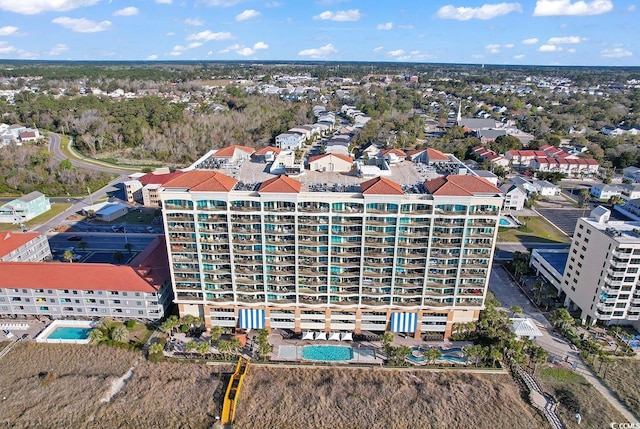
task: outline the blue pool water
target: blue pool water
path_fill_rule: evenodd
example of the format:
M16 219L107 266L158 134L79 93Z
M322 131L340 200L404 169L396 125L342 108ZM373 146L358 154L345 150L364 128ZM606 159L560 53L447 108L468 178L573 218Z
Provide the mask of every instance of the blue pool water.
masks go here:
M434 361L435 363L442 362L467 363L467 357L461 356L462 352L462 348L451 348L446 350L440 349L442 356ZM406 357L410 361L416 363L424 362L425 359L424 356L415 356L411 354ZM413 350L416 351L423 352L425 350L419 347L414 347Z
M58 327L47 337L48 339L65 340L85 340L89 337L89 332L93 329L89 328L67 327Z
M302 358L307 360L322 361L347 361L352 359L353 355L351 347L337 346L304 346L302 350Z
M508 220L504 218L500 218L499 221L499 225L502 226L512 226L512 223Z

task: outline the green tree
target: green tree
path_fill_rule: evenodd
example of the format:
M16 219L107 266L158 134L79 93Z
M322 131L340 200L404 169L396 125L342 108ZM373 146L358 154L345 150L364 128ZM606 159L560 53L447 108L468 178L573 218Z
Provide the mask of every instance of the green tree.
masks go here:
M124 246L124 247L130 255L132 252L132 250L134 246L132 243L128 242L126 242Z
M424 354L424 358L428 361L428 363L432 364L442 356L442 353L439 348L434 347L430 347Z
M195 350L198 354L203 355L207 354L210 350L211 345L210 344L210 343L205 341L201 341L196 344L196 346Z
M388 331L387 331L382 334L381 340L384 352L389 356L392 349L392 345L394 338L393 333Z
M122 343L128 342L127 341L129 337L129 332L124 325L120 324L118 324L112 328L109 332L109 337L114 341Z
M548 354L541 346L535 345L529 349L530 362L534 363L534 374L536 374L538 364L547 362Z
M213 326L210 331L210 338L211 342L215 345L220 339L222 335L223 332L222 327L218 326Z
M609 198L608 203L611 206L612 210L615 206L616 205L620 205L624 204L625 201L624 200L620 195L613 195L613 196Z
M575 321L566 308L558 308L551 316L551 321L554 326L562 331L566 331L569 328L575 325Z
M63 254L63 259L67 260L70 263L72 263L75 255L73 251L71 250L65 250Z
M88 246L88 243L84 241L80 241L79 243L78 241L78 247L79 247L81 251L85 251Z
M588 206L591 199L590 189L584 188L579 191L578 203L579 207L584 208Z
M158 354L163 353L164 349L162 342L158 341L156 341L149 346L149 354Z
M113 257L114 261L118 264L122 263L124 259L124 255L121 251L117 250L116 250L113 255Z
M513 305L509 307L509 311L511 312L514 317L522 313L523 311L522 307L521 307L518 305Z
M105 337L104 332L102 329L98 328L93 328L89 333L89 339L92 344L97 344L103 341Z

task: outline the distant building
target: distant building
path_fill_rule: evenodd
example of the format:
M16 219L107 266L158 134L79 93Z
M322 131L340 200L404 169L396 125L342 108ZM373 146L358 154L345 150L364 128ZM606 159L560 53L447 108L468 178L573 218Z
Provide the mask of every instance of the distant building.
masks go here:
M617 185L599 184L593 184L590 189L590 194L594 197L599 199L608 200L614 196L621 196L622 192L622 188Z
M50 200L42 193L35 191L9 202L0 207L0 223L20 223L28 221L46 212L51 209Z
M160 205L159 192L164 183L178 176L184 172L176 171L171 172L168 168L160 168L146 174L138 173L130 175L128 180L124 182L125 194L129 203L141 203L145 206L150 207L157 207Z
M505 196L504 204L503 205L503 209L508 210L513 210L518 211L523 209L525 205L527 198L527 192L520 187L512 184L504 184L499 188L504 192Z
M44 234L36 233L23 233L8 231L0 231L0 261L9 262L38 262L51 259L52 255L47 238Z

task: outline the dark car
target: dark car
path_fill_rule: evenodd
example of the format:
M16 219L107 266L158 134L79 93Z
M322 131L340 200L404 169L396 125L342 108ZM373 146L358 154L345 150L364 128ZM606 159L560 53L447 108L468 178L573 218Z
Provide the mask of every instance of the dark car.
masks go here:
M80 241L83 239L79 236L71 236L66 239L69 241Z

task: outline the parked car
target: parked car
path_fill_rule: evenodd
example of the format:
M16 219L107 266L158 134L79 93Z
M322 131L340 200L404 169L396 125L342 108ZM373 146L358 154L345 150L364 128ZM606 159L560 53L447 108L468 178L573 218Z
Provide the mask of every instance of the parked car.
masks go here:
M83 239L79 236L71 236L66 239L69 241L80 241Z

